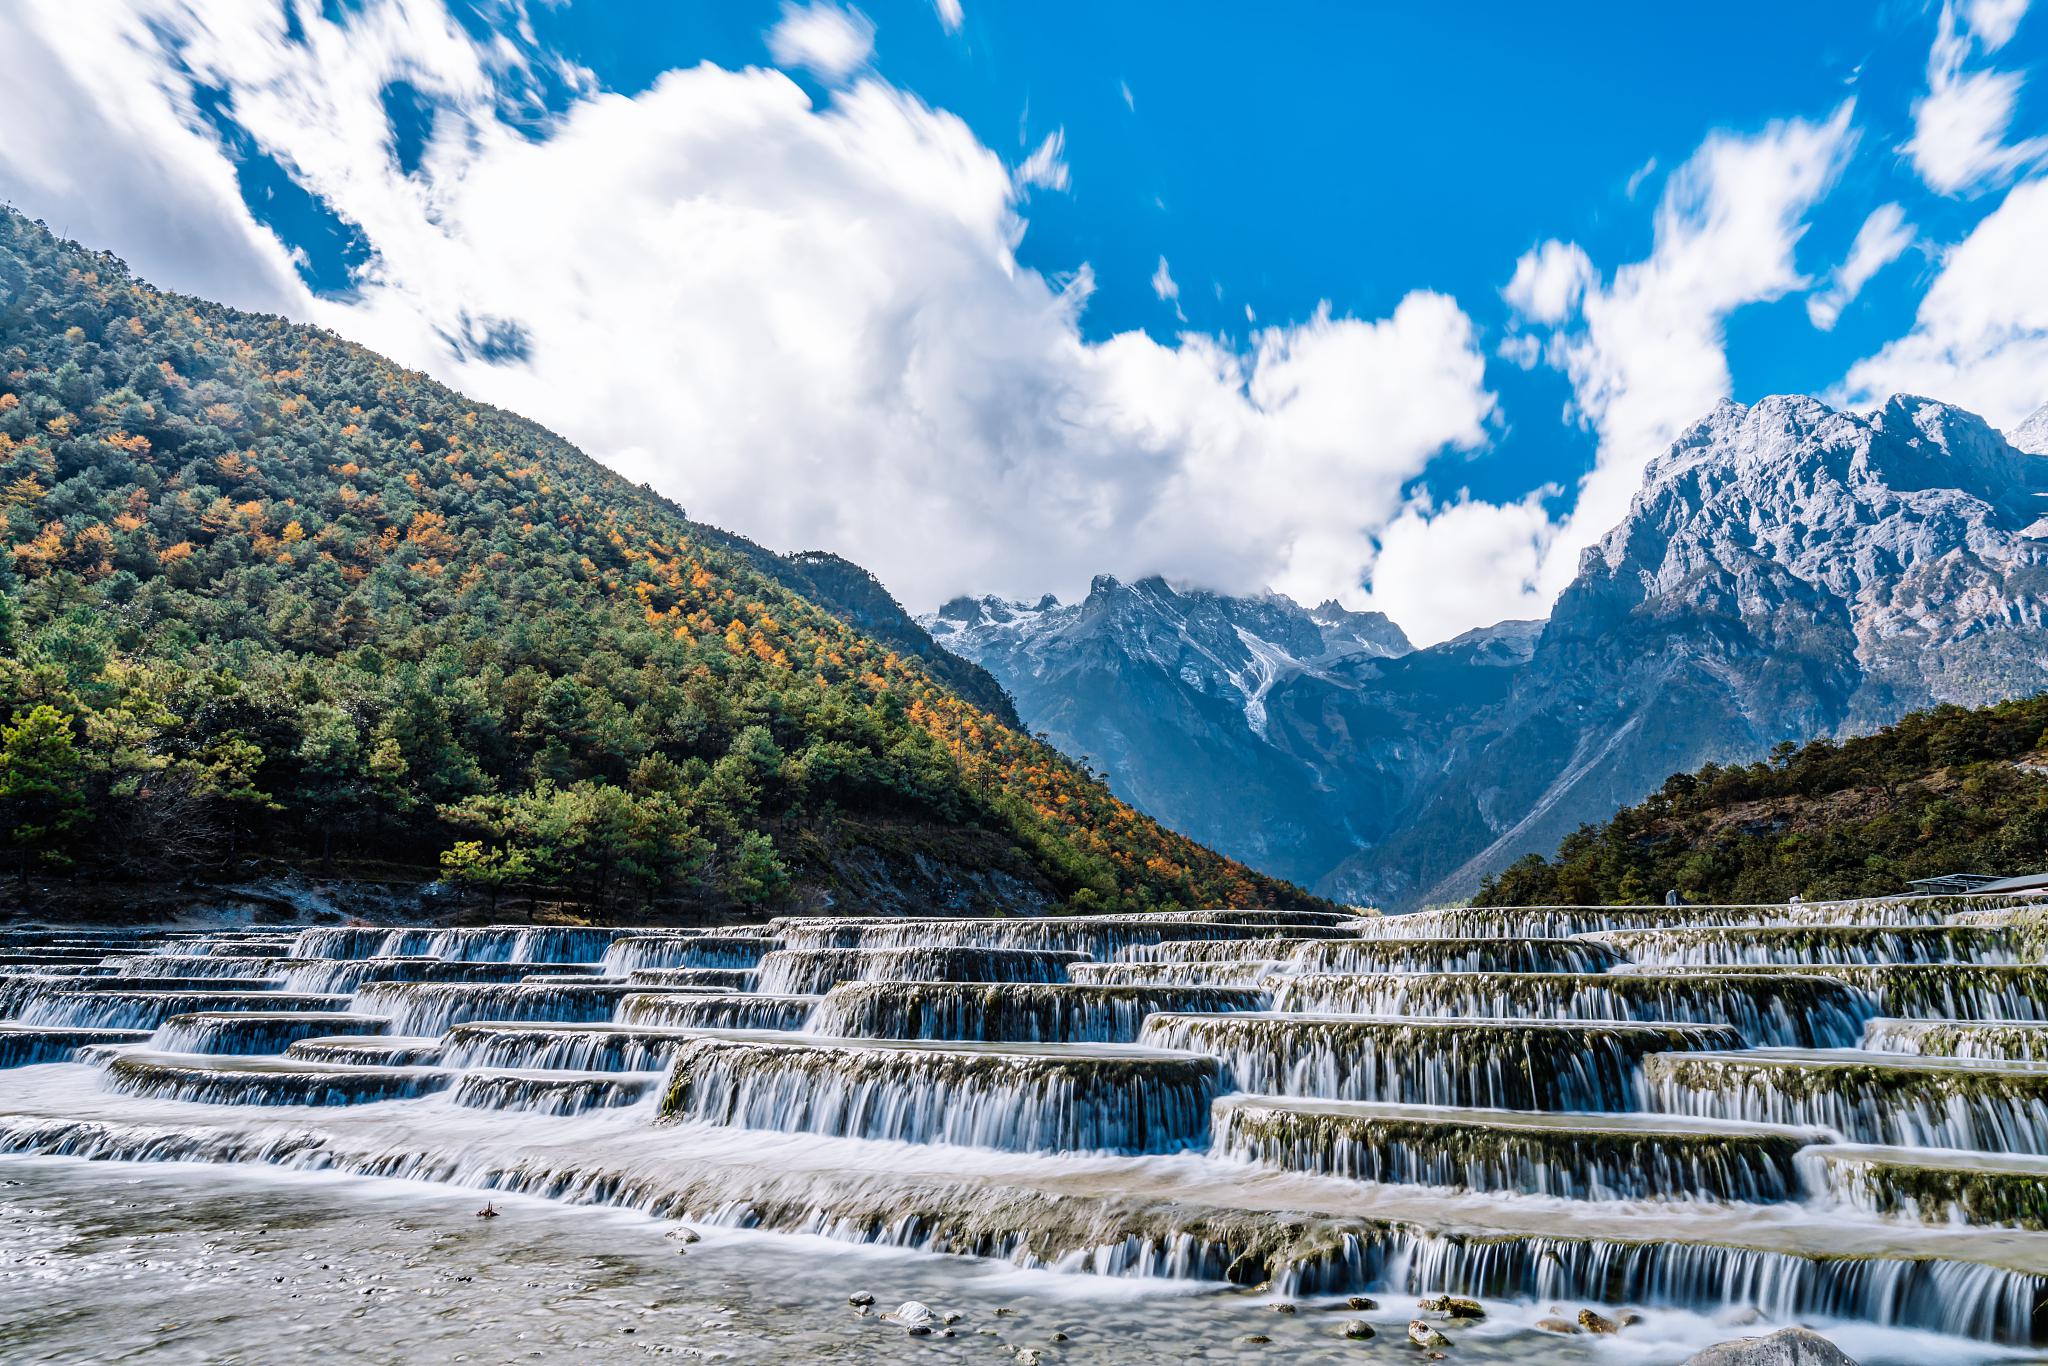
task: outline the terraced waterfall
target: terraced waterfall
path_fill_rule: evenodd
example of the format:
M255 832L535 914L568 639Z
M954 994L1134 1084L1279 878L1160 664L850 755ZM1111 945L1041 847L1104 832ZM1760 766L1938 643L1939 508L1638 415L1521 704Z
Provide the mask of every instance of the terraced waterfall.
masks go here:
M1391 918L1248 911L1008 920L817 918L702 931L528 927L187 931L6 931L0 945L0 1153L118 1161L252 1164L391 1177L633 1208L664 1218L988 1258L1085 1275L1213 1280L1295 1297L1381 1295L1395 1336L1417 1294L1598 1306L1594 1318L1754 1307L1770 1320L1874 1324L2019 1347L2048 1346L2048 945L2014 903L1919 898L1796 906L1462 909Z

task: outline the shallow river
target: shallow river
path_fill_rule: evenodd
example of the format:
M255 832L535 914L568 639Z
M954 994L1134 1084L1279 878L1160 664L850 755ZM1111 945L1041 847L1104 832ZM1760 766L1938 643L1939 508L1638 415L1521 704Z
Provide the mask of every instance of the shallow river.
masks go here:
M494 1196L499 1218L477 1219L484 1195L403 1181L188 1166L0 1158L0 1362L278 1363L341 1359L367 1363L713 1361L1003 1361L1036 1347L1045 1363L1423 1361L1402 1334L1414 1306L1394 1299L1366 1315L1380 1335L1362 1344L1340 1336L1353 1313L1340 1301L1303 1301L1291 1315L1249 1292L1032 1272L962 1259L858 1249L809 1238L699 1230L616 1211ZM1527 1326L1550 1306L1497 1306L1487 1323L1453 1331L1452 1362L1676 1363L1701 1345L1770 1326L1747 1327L1661 1310L1614 1339L1561 1339ZM1866 1364L2038 1360L1928 1335L1817 1323ZM911 1298L958 1318L951 1337L909 1338L879 1313ZM861 1316L848 1299L872 1293L877 1309Z

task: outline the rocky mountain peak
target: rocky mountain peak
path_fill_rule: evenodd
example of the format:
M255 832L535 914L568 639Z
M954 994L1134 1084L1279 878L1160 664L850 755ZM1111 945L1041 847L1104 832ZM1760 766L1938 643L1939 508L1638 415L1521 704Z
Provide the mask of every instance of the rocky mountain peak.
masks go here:
M1484 874L1644 795L1672 772L1763 756L1777 741L1859 733L1940 701L1972 705L2048 688L2048 408L2002 436L1974 414L1930 399L1899 395L1872 412L1842 412L1806 395L1720 403L1652 462L1624 520L1591 549L1548 621L1503 622L1417 652L1387 619L1327 601L1306 609L1274 594L1233 597L1151 579L1098 578L1085 605L980 605L956 627L933 632L1010 684L1029 723L1104 766L1119 792L1188 833L1342 899L1400 905L1466 895Z
M2044 404L2006 434L2008 442L2014 449L2037 456L2048 456L2048 404Z

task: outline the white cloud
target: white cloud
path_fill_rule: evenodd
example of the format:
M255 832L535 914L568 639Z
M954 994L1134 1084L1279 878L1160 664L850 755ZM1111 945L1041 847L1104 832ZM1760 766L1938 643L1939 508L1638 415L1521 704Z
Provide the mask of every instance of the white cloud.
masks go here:
M1135 112L1135 98L1128 81L1119 81L1119 89L1123 100L1131 112Z
M964 16L961 0L935 0L935 8L943 28L950 33L958 33L964 24Z
M1451 298L1417 291L1377 321L1333 316L1253 332L1247 349L1194 333L1166 346L1139 332L1090 343L1078 327L1093 281L1084 263L1062 282L1019 264L1020 181L962 122L868 76L818 108L780 71L672 70L635 97L580 91L561 99L537 135L500 111L545 62L508 44L479 45L426 0L372 0L329 17L301 10L305 41L292 41L262 0L153 0L131 11L42 0L21 11L35 57L0 56L17 86L0 97L33 112L55 144L0 140L0 191L30 210L74 205L101 244L139 261L165 286L244 280L244 298L332 327L488 400L528 413L703 517L783 548L832 547L867 565L915 608L960 591L1077 593L1094 572L1159 573L1235 592L1273 588L1358 603L1380 531L1402 514L1404 490L1444 448L1477 448L1494 405L1473 325ZM228 157L189 112L193 81L224 92L249 137L361 233L375 254L348 297L310 298L294 279L284 248L240 206ZM433 135L415 174L397 166L379 93L401 75L435 104ZM493 362L447 342L490 322L521 331L526 354Z
M1831 187L1856 140L1845 103L1827 122L1777 121L1752 137L1716 132L1669 178L1654 217L1654 247L1648 259L1620 267L1605 284L1574 245L1548 242L1520 260L1506 295L1533 323L1557 323L1544 353L1572 382L1576 409L1599 437L1596 466L1581 483L1573 511L1548 548L1542 583L1552 592L1560 590L1576 570L1578 552L1622 519L1648 461L1731 390L1722 329L1727 315L1743 305L1776 299L1806 283L1793 262L1807 210Z
M1859 295L1864 285L1881 270L1895 260L1916 240L1913 228L1906 223L1903 207L1889 202L1872 211L1859 230L1843 263L1834 271L1826 288L1807 297L1807 310L1813 325L1822 330L1831 330L1848 304Z
M1944 259L1942 269L1920 303L1912 331L1851 368L1835 401L1870 406L1897 392L1934 396L1975 411L2002 429L2018 422L2048 398L2048 250L2048 178L2019 184Z
M2029 0L1967 0L1966 15L1968 25L1986 52L1995 51L2010 41L2029 6Z
M1495 349L1498 355L1524 371L1533 370L1541 361L1544 349L1540 340L1530 333L1513 332L1504 337Z
M1938 192L1950 195L2005 182L2021 170L2048 157L2048 138L2036 137L2008 146L2006 140L2022 81L2016 73L1987 70L1964 72L1972 40L1958 23L1952 2L1943 4L1927 67L1928 92L1914 104L1914 135L1904 148L1924 181ZM1979 10L1988 11L1978 36L1987 51L2004 43L2025 7L1994 4L1972 5L1970 16L1974 25Z
M1597 280L1597 273L1586 253L1576 244L1549 240L1521 257L1503 294L1509 304L1525 317L1537 323L1556 324L1577 309L1587 286Z
M1626 197L1633 200L1644 183L1654 174L1658 167L1658 158L1653 155L1647 161L1628 177L1625 188Z
M801 5L785 0L778 23L767 34L770 54L780 67L807 69L825 81L839 82L870 60L874 48L875 26L860 10L843 8L826 0Z
M1433 644L1481 624L1546 615L1553 595L1542 586L1543 561L1557 530L1541 501L1555 489L1539 489L1520 502L1497 505L1462 498L1438 510L1426 496L1412 500L1382 534L1379 555L1373 571L1369 606L1396 618L1417 645Z
M1150 284L1157 297L1162 301L1177 301L1180 293L1178 284L1171 275L1167 258L1161 254L1156 270L1151 278Z
M1047 136L1037 148L1016 171L1015 182L1020 188L1043 188L1065 192L1070 186L1070 171L1064 160L1064 130L1060 129Z

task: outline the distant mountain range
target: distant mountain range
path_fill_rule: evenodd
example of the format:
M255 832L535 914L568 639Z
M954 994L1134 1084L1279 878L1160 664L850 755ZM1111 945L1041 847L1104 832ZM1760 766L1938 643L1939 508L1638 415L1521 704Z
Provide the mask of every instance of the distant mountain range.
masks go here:
M1398 908L1468 896L1485 874L1645 795L1673 772L1759 757L1780 741L1864 732L1938 702L1975 705L2048 688L2048 461L2048 406L2004 437L1970 412L1904 396L1869 414L1840 413L1809 397L1722 404L1652 463L1624 521L1587 552L1548 620L1506 622L1418 651L1384 615L1302 607L1280 596L1236 597L1100 576L1078 604L958 598L921 622L940 645L982 665L1012 692L1024 723L1105 772L1117 793L1181 831L1261 868L1341 899Z

